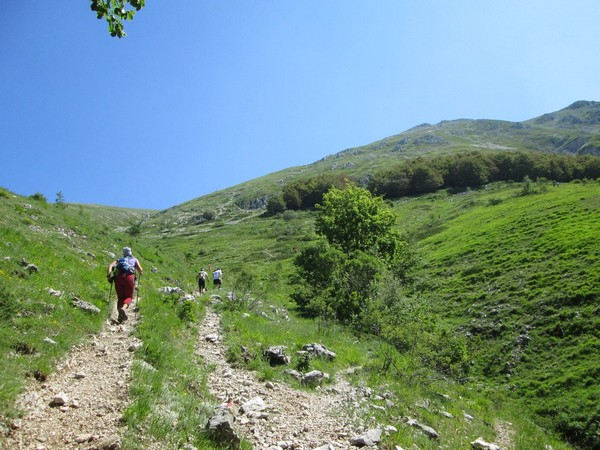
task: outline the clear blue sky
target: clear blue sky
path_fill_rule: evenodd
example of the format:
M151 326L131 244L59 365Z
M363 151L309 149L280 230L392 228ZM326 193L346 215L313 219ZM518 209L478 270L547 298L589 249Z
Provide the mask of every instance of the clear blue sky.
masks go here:
M335 0L152 0L126 25L127 37L119 40L108 35L105 21L96 20L87 0L56 1L4 0L0 17L0 185L24 196L41 192L53 203L59 190L67 201L129 207L163 209L278 170L313 162L327 155L396 134L421 123L462 118L522 121L565 107L576 100L600 100L600 60L598 56L600 5L597 0L509 0L501 1Z

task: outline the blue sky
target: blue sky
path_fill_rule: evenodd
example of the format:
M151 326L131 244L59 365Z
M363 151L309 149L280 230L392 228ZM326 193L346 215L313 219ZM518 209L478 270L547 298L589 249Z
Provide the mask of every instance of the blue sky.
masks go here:
M600 18L597 0L458 1L376 0L256 0L147 0L147 6L126 24L127 37L119 40L108 35L105 22L96 19L86 0L64 2L21 0L3 2L0 18L0 185L24 196L41 192L53 203L59 190L67 201L139 208L165 209L203 195L289 167L308 164L327 155L396 134L421 123L464 118L521 121L560 109L578 100L600 100L597 24Z

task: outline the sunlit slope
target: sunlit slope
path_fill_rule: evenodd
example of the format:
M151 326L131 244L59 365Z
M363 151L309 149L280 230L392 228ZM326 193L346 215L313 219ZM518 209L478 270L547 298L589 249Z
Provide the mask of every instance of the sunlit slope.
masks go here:
M498 186L478 195L467 193L435 200L441 207L431 209L439 213L429 225L431 234L419 243L424 265L421 275L427 282L426 296L454 327L460 328L469 338L473 358L472 379L487 379L530 400L534 409L568 435L579 429L598 429L600 394L600 314L600 183L566 183L557 187L549 184L538 193L522 196L522 187ZM432 220L431 210L422 216L427 229L427 220Z

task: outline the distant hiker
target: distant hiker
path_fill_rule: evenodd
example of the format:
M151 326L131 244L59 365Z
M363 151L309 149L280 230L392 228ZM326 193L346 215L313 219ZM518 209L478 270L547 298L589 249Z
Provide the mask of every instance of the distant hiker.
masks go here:
M206 293L206 282L208 278L208 274L205 270L204 268L201 268L200 272L197 274L196 279L198 283L199 289L201 296L205 291Z
M221 268L217 268L213 273L213 289L221 289L222 281L223 276Z
M118 299L117 303L118 317L118 322L121 323L127 320L127 316L124 309L128 308L133 299L135 287L136 271L142 276L143 270L138 260L132 254L131 247L123 247L123 256L109 265L107 271L107 277L110 283L114 281Z

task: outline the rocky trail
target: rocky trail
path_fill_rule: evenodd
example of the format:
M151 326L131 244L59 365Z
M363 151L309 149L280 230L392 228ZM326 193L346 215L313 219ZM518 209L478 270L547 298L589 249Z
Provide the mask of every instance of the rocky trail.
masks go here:
M5 444L7 449L48 450L121 450L122 414L129 401L128 392L134 351L141 343L132 336L138 320L134 312L129 312L129 320L123 324L107 323L101 332L89 341L74 347L66 359L46 381L31 385L18 401L20 406L26 413L22 419L15 421ZM344 412L350 411L349 405L357 406L367 395L356 390L341 379L329 387L312 391L296 390L283 383L259 382L252 372L230 366L225 359L226 350L221 340L219 316L209 307L198 332L197 352L214 368L210 376L209 387L212 393L234 416L233 433L253 445L254 449L296 449L337 449L356 448L350 442L366 438L358 436L366 430Z
M134 311L128 311L129 320L121 324L112 321L106 324L101 332L90 340L74 347L68 356L44 382L32 384L18 400L18 404L26 413L22 420L16 420L5 444L7 449L48 450L95 449L120 449L120 430L122 413L129 401L128 394L133 353L141 343L131 335L139 319Z

